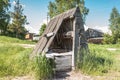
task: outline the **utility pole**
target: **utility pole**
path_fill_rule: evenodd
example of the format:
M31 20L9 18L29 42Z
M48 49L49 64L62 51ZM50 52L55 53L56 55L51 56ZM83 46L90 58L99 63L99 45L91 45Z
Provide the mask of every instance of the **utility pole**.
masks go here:
M47 14L47 25L48 23L49 17L47 12Z

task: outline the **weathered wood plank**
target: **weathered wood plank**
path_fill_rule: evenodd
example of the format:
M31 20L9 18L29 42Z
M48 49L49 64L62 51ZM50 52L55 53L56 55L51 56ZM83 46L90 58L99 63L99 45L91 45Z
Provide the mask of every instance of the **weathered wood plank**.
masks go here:
M72 56L72 52L67 52L63 53L59 54L61 53L50 53L46 54L46 57L54 57L67 56Z
M48 32L49 29L52 24L52 23L54 20L55 19L51 20L48 24L47 27L44 32L40 38L40 39L36 45L33 51L31 56L33 56L37 55L38 50L41 46L43 39L44 34Z
M41 41L43 43L41 45L37 52L38 54L41 53L41 52L44 53L44 52L42 52L45 46L45 47L49 39L47 39L47 37L44 36L43 38L43 41ZM50 26L49 30L45 34L49 33L53 31L53 29L57 23L57 22L59 20L59 18L54 18L52 25ZM51 38L51 37L50 38ZM43 42L44 41L44 42Z
M46 29L42 36L42 40L40 40L39 46L37 50L37 51L42 48L41 47L41 46L45 38L45 34L47 34L49 30L53 24L53 23L56 18L51 20L49 25L47 27L49 28L46 28ZM39 52L37 52L37 53L38 53Z
M52 42L55 36L61 25L63 21L64 17L66 14L62 14L64 15L61 15L59 20L56 26L57 27L54 27L53 33L54 31L54 36L50 38L48 42L43 51L47 50Z
M74 35L73 40L73 48L72 61L72 68L75 69L76 63L77 59L76 61L78 52L80 46L80 42L79 35L80 37L79 33L81 25L81 23L79 22L81 18L80 18L79 14L80 16L80 11L79 10L77 11L78 8L77 8L74 16L75 16L73 24L73 37Z

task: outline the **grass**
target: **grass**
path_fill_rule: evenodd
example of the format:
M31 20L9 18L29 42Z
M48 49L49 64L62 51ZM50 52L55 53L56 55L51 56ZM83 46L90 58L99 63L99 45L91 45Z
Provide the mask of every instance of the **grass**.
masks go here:
M20 76L31 75L37 80L43 79L50 78L53 72L52 71L51 61L47 59L48 58L42 56L38 57L34 58L36 59L30 60L29 56L32 50L32 48L25 48L20 46L16 44L12 44L15 43L13 42L21 44L26 43L24 44L29 43L31 44L32 42L21 40L14 38L7 37L3 36L0 36L0 80L3 76L3 80L5 80L4 76L5 77L9 77L10 75L10 80L12 75L12 77L16 76Z
M15 43L28 44L34 44L36 43L31 41L25 40L23 40L15 38L3 36L0 36L0 43Z
M18 76L23 75L28 73L27 67L28 69L29 65L28 67L29 63L29 59L28 56L30 53L32 49L26 49L20 46L6 44L1 46L0 47L0 77L7 76L12 76L10 75L14 76Z
M35 58L35 63L34 63L35 65L35 69L34 69L36 80L45 80L52 79L53 69L54 65L53 64L53 60L49 59L44 56L40 56Z
M0 55L0 77L11 76L19 76L30 75L34 75L36 80L39 80L49 78L52 76L53 70L52 71L53 66L49 65L51 64L51 61L47 59L47 58L43 56L37 57L35 59L31 60L29 58L29 54L31 53L32 49L26 49L20 46L13 45L9 44L4 44L6 45L1 45L0 48L0 52L1 50Z
M116 56L120 55L120 46L119 44L113 45L103 45L89 44L90 51L91 52L87 53L84 51L82 51L83 54L81 55L85 57L82 58L82 62L78 62L78 69L79 67L82 71L84 73L92 75L104 75L110 73L110 71L115 71L113 72L118 71L119 73L120 68L118 66L120 63L118 59L117 60ZM115 51L110 51L106 49L108 48L115 48L119 49Z
M52 77L53 71L52 70L54 66L53 67L53 62L45 57L41 56L34 58L36 59L30 60L29 57L30 52L31 54L32 49L30 48L24 48L16 44L13 44L14 42L19 43L30 43L23 40L1 36L0 37L0 77L17 76L32 75L38 80L43 79L47 79ZM83 72L87 74L94 75L100 75L115 76L119 76L120 74L120 46L119 44L113 45L103 45L89 44L90 52L90 53L86 55L82 54L84 57L82 59L83 61L79 63L78 62L78 66L82 71ZM108 48L114 48L118 49L114 51L110 51L106 49ZM84 54L84 51L83 52Z

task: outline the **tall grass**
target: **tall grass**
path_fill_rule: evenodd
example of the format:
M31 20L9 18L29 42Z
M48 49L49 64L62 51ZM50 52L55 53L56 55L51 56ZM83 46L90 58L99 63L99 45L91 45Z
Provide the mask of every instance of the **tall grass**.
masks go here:
M31 53L31 49L25 49L19 46L8 44L3 44L5 45L0 45L0 77L5 76L16 76L17 74L17 76L26 74L30 71L28 70L26 69L28 69L29 61L29 56L28 58L30 51Z
M80 60L78 57L77 64L77 69L79 69L84 73L96 75L100 75L101 74L102 76L103 73L107 73L111 68L113 64L114 58L113 60L112 54L107 51L108 50L102 49L99 47L99 48L92 45L92 47L90 44L89 48L90 46L90 51L88 52L87 53L84 49L79 52L78 55L82 56Z
M52 78L53 73L53 69L54 65L53 67L53 61L52 60L47 58L44 56L39 56L35 58L35 63L34 61L35 67L34 69L36 80L47 80Z
M53 63L49 58L48 60L45 56L41 56L34 58L36 59L30 60L29 55L31 53L32 49L26 49L22 47L17 45L13 45L9 43L3 43L5 44L1 44L0 47L0 77L11 76L18 76L33 75L34 78L34 75L36 80L41 80L51 78L53 73Z

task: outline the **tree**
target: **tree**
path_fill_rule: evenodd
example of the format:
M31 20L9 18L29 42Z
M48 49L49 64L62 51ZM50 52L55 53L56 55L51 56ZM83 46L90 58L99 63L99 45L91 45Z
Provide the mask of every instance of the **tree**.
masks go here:
M9 5L10 7L9 0L0 0L0 31L2 35L6 35L7 33L7 28L10 18L8 10Z
M120 15L117 9L114 7L112 10L112 12L110 16L109 23L110 21L110 28L113 33L115 29L116 30L118 25L117 21L120 16Z
M119 43L120 39L120 15L117 9L115 7L111 10L113 11L111 12L109 21L110 25L110 30L112 31L112 35L106 34L104 36L104 43L110 44L110 43L114 44Z
M113 44L117 43L117 42L120 37L120 15L117 9L114 7L112 10L109 21L110 23L110 28L112 32L112 34L113 42L111 43L115 43Z
M59 14L63 12L72 8L76 7L77 4L80 8L83 20L85 22L86 15L88 14L89 10L89 9L85 7L85 1L83 0L55 0L55 2L49 2L48 11L49 9L48 14L50 17L50 18L54 17L54 16Z
M24 37L27 31L24 26L26 23L27 25L27 20L25 15L23 13L23 8L19 1L20 0L15 0L14 10L15 11L11 13L11 16L13 20L12 19L12 24L9 25L9 32L12 36L17 38L24 39Z
M46 28L46 24L42 24L40 30L40 36L41 36Z

